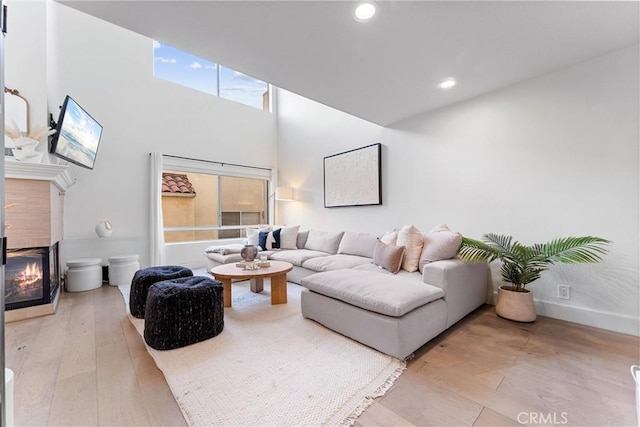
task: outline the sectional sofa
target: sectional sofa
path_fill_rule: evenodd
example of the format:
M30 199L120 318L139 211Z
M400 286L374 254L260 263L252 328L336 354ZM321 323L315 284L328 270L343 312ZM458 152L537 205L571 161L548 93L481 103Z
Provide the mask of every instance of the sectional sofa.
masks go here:
M378 256L385 237L366 233L318 231L314 230L298 232L297 226L287 231L283 226L281 238L284 248L261 251L270 259L289 262L294 266L286 280L303 286L301 297L301 312L304 317L314 320L333 330L380 351L401 359L407 358L417 349L486 302L489 270L485 263L469 264L455 257L455 251L449 251L450 259L421 259L417 270L389 268ZM241 261L239 246L209 248L205 253L209 269L221 264ZM420 234L422 255L429 254L428 247L441 238L434 234ZM264 229L261 243L265 244Z

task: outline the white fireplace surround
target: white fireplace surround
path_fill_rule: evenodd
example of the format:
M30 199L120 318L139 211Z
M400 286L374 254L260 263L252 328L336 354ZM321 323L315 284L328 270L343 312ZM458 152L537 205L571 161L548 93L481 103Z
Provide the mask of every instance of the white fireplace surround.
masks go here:
M25 191L21 186L18 190L8 191L8 182L42 181L50 183L45 186L36 185L41 194L51 195L43 199L41 203L32 203L18 202L19 207L12 209L14 217L11 221L13 227L5 230L8 238L13 241L15 247L31 247L48 246L62 240L63 230L62 216L64 195L69 187L75 183L76 179L70 167L66 165L21 162L9 157L5 157L5 203L12 203L12 199L21 197L21 191ZM50 303L5 311L5 321L10 322L54 313L61 293L60 289L56 294L55 300ZM64 257L60 247L58 254L59 269L64 265ZM30 215L16 215L20 206L24 210L26 205ZM28 225L28 221L37 221L37 226ZM46 215L46 220L37 220L39 215Z
M9 157L5 157L5 178L40 180L50 181L63 193L77 181L70 167L66 165L61 165L38 163L21 162Z

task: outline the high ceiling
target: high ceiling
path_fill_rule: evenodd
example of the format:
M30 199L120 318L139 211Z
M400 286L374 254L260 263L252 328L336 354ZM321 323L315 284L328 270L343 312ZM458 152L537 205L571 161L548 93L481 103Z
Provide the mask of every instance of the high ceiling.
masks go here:
M639 2L579 1L495 1L376 1L380 12L368 23L357 22L351 17L356 1L75 1L57 0L62 3L149 37L209 59L332 107L381 125L387 125L418 114L430 111L542 74L639 43ZM459 83L450 90L438 89L437 84L447 77L454 77Z

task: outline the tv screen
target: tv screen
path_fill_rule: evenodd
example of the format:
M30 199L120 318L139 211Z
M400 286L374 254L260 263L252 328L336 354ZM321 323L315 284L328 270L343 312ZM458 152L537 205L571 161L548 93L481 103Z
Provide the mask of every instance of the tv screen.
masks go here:
M66 96L60 114L55 133L52 139L50 152L56 156L75 164L89 169L93 169L103 128L97 121L69 96Z

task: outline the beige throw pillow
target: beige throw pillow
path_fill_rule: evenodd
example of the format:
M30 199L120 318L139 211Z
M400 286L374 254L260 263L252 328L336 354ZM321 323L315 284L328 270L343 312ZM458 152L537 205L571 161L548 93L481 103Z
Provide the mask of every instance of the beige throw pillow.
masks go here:
M398 232L399 231L395 230L391 232L385 232L385 234L379 240L385 244L393 246L396 245L397 240Z
M432 262L454 258L462 242L462 236L458 233L451 231L446 224L441 224L428 233L424 233L424 245L419 262L419 269L421 273L425 265Z
M373 256L373 260L374 264L394 274L398 273L401 268L405 248L401 246L390 246L378 240L374 249Z
M413 225L405 225L398 233L398 237L396 243L397 246L405 246L405 252L402 264L403 269L409 272L414 272L418 270L420 257L422 252L424 241L422 233Z

